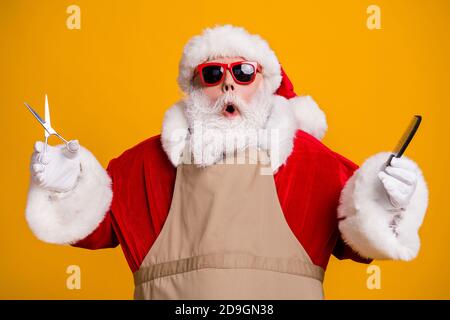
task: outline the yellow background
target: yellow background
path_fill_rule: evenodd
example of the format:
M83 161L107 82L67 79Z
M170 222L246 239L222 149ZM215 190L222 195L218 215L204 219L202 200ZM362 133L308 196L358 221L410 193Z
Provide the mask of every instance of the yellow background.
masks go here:
M67 299L131 299L133 290L132 277L120 248L92 251L43 243L36 239L28 228L24 216L29 174L28 167L34 141L43 138L43 130L23 105L25 100L43 114L44 94L48 93L54 127L67 139L77 139L95 154L104 167L112 158L146 138L159 133L164 111L181 96L176 81L178 63L184 43L206 27L226 23L243 26L253 33L258 33L268 41L300 94L311 94L327 114L329 128L323 143L359 164L372 154L393 148L413 114L423 114L423 123L406 154L421 166L430 188L430 205L421 231L422 247L418 258L411 262L375 261L381 268L381 290L369 290L366 286L366 265L331 259L325 279L326 297L330 299L371 299L450 298L449 168L450 156L448 139L450 98L449 89L450 68L449 57L450 1L356 1L161 1L115 1L107 0L85 1L34 1L2 0L0 6L0 111L1 133L0 248L0 298ZM381 7L382 30L368 30L366 26L366 8L374 3ZM66 7L76 3L81 9L81 30L69 30L66 26ZM81 267L81 290L66 289L66 267L73 264Z

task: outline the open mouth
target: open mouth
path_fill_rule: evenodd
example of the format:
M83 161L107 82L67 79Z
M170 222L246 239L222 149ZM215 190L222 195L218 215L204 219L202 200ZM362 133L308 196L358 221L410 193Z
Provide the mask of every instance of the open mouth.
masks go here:
M240 114L238 109L235 105L231 104L226 104L223 109L223 113L225 117L229 118L233 118L239 115Z

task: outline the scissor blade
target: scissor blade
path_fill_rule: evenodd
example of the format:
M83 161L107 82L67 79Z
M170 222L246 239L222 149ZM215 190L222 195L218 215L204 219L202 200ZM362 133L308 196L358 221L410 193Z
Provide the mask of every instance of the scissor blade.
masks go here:
M51 127L51 122L49 109L47 93L45 96L45 122L48 127ZM49 135L49 133L46 129L45 131L45 136L48 137Z
M50 134L50 132L48 130L47 126L45 122L34 109L25 102L24 103L27 107L29 110L38 121L44 128L46 133Z

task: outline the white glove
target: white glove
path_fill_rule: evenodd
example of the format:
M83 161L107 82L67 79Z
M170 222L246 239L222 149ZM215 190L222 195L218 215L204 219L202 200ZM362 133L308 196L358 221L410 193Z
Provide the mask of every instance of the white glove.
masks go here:
M44 152L44 148L45 144L41 141L37 141L34 146L34 151L32 155L30 167L31 174L34 182L41 187L49 191L64 192L72 190L75 186L81 170L79 156L78 152L79 148L79 144L78 140L71 140L66 148L66 145L48 146L45 155Z
M417 185L417 168L405 158L399 158L393 157L391 161L391 166L387 166L384 171L380 171L378 175L389 197L391 204L396 208L404 208L408 205Z

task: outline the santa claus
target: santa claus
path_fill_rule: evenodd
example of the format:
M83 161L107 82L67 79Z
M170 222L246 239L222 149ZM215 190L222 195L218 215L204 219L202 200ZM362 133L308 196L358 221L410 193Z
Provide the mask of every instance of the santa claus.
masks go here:
M391 153L382 152L369 157L360 167L319 142L327 129L325 116L310 96L296 96L292 85L266 41L242 28L226 25L207 29L186 44L179 66L178 84L186 95L165 113L161 135L147 139L110 161L105 171L91 152L79 145L75 154L63 145L51 147L43 158L43 142L36 142L31 162L31 179L25 216L34 234L43 241L91 249L111 248L120 244L134 276L136 299L323 299L323 275L331 255L369 264L372 259L412 260L418 254L420 243L418 232L428 205L428 193L425 181L417 164L406 157L394 158L390 166L383 166Z

